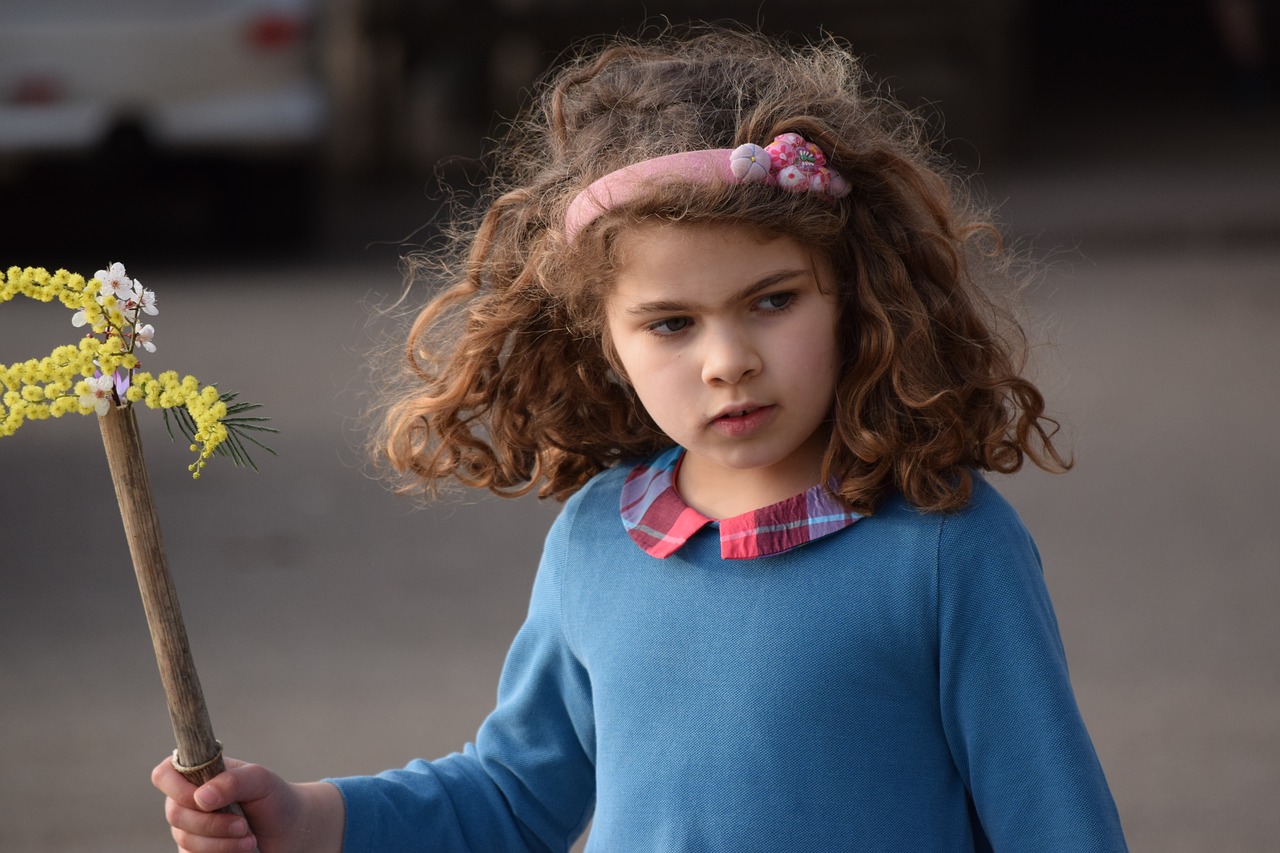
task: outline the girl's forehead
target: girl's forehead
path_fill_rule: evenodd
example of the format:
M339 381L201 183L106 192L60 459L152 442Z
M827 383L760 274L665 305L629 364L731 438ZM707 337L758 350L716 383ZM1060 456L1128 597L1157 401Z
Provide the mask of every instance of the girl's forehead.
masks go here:
M789 236L770 235L754 227L723 223L686 223L665 221L642 224L619 235L615 245L615 265L619 278L632 277L654 271L666 274L685 271L710 270L727 262L734 268L751 266L764 261L791 262L811 259L815 251Z
M788 236L771 236L751 228L720 224L662 223L642 226L623 235L618 244L616 273L608 300L617 308L620 304L668 300L700 304L717 302L776 283L807 277L811 280L821 277L827 266L813 249Z

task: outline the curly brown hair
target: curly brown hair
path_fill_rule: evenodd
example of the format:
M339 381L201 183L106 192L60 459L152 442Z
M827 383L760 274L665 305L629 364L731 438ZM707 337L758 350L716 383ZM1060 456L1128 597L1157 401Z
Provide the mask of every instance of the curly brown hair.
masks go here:
M489 201L450 229L448 248L417 257L417 272L446 281L412 324L400 388L385 404L377 445L405 491L434 495L449 479L511 497L531 491L564 500L603 468L671 446L612 367L602 311L615 269L614 245L619 232L649 218L731 223L794 238L831 258L840 291L842 363L823 475L855 511L869 514L892 488L923 510L958 509L971 495L973 469L1012 473L1028 458L1047 471L1070 468L1051 441L1059 425L1045 415L1043 395L1024 376L1027 340L996 291L1016 280L1015 265L992 221L928 144L921 120L875 90L855 57L833 38L793 47L754 33L705 29L636 41L617 38L569 59L537 88L533 102L494 153ZM665 182L599 218L571 242L564 235L565 210L590 182L618 168L668 153L766 142L789 130L816 142L854 190L836 204L763 186L706 187Z

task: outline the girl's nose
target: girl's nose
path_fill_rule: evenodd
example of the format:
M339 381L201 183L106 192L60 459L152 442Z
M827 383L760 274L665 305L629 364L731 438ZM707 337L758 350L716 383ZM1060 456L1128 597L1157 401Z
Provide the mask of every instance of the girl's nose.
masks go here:
M709 331L706 337L706 345L703 356L702 377L705 384L735 384L759 372L763 366L762 358L750 335L738 328L722 328Z

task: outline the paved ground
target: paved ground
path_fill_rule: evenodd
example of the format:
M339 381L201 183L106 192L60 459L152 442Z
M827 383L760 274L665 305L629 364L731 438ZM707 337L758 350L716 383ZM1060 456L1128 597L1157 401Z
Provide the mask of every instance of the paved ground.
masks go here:
M1075 685L1135 851L1270 851L1280 836L1280 712L1279 527L1276 523L1280 406L1275 369L1280 362L1280 179L1274 133L1237 127L1209 161L1189 142L1174 156L1158 145L1151 157L1120 151L1110 161L1076 152L994 176L992 191L1037 247L1061 246L1031 301L1054 344L1040 351L1046 392L1068 424L1079 468L1063 478L1028 473L1000 481L1039 540L1068 647ZM144 438L171 559L216 729L232 754L260 760L295 778L373 771L460 747L490 704L501 658L522 614L540 536L556 507L475 498L414 513L362 472L357 419L368 387L359 357L381 325L368 322L370 294L392 294L400 284L389 249L327 253L304 263L192 263L126 258L132 272L159 292L158 360L265 401L283 431L259 475L217 466L197 484L186 479L186 449L169 444L159 417L144 415ZM146 781L150 768L173 744L94 423L70 419L31 426L0 444L0 756L0 848L27 853L169 850L158 797ZM0 320L0 362L28 357L69 336L60 308L8 303ZM420 217L399 205L350 210L342 240L397 239Z

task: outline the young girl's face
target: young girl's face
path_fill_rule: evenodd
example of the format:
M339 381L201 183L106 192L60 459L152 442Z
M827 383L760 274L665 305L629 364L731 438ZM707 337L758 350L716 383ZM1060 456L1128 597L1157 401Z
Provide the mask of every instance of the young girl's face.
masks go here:
M629 382L646 410L666 435L687 450L677 482L686 502L714 518L734 515L795 495L818 482L838 372L836 288L828 261L789 237L770 238L736 225L647 225L621 236L618 247L619 273L606 303L608 333Z

